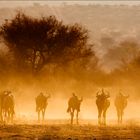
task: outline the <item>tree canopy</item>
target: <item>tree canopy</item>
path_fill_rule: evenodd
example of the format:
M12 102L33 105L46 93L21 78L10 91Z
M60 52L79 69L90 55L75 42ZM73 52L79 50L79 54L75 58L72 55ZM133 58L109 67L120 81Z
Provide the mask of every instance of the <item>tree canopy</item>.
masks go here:
M3 38L5 43L13 54L18 69L28 69L32 71L34 73L38 72L42 70L44 66L51 63L52 64L63 65L75 60L89 57L89 56L93 55L93 51L91 49L92 45L88 41L89 36L88 35L88 31L84 28L78 24L70 25L66 25L61 21L59 21L53 16L37 18L33 18L19 12L11 21L5 21L1 28L1 34Z

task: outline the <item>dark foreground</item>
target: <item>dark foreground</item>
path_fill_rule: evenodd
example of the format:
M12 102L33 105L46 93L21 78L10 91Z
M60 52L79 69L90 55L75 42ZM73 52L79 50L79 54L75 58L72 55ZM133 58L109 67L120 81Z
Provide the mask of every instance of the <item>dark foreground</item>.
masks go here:
M67 124L63 124L57 125L58 124L52 125L27 125L21 125L18 124L14 125L0 125L0 140L9 140L7 139L14 140L24 140L28 139L35 140L128 140L126 139L140 140L140 126L136 125L132 125L116 126L112 126L114 125L103 127L99 127L95 125L81 125L77 126L75 125L71 126Z

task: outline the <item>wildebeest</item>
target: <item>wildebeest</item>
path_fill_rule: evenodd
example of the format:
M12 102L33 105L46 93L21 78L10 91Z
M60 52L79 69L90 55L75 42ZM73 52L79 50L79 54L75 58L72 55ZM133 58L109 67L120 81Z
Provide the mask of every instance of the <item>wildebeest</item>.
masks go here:
M1 92L0 95L0 121L3 122L3 101L6 94L5 95L5 91L3 92Z
M118 123L122 123L122 119L124 112L125 107L126 109L127 104L127 100L129 96L125 96L120 92L118 96L116 96L115 101L116 110L117 110Z
M100 125L104 124L102 125L106 125L106 112L109 106L110 106L110 102L108 98L110 97L109 93L107 94L106 95L104 89L102 89L101 94L97 94L100 92L97 92L96 98L97 96L96 103L98 111L98 124ZM103 114L103 118L102 116Z
M45 95L43 95L42 91L36 98L36 111L38 114L38 121L40 121L40 112L42 112L42 121L44 121L45 114L46 108L48 104L47 101L49 97L50 99L50 94L47 98Z
M14 99L12 93L11 95L11 91L4 91L6 92L2 92L0 98L0 113L1 121L6 122L13 122L13 117L15 112L14 109Z
M14 102L13 95L9 95L5 96L3 103L3 108L5 121L9 122L13 122L13 117L15 113L14 108Z
M78 125L78 115L80 111L80 107L81 103L83 100L83 98L79 99L78 98L73 92L73 96L69 99L68 103L68 107L67 112L70 113L71 117L71 124L73 124L73 120L75 111L76 111L76 122Z

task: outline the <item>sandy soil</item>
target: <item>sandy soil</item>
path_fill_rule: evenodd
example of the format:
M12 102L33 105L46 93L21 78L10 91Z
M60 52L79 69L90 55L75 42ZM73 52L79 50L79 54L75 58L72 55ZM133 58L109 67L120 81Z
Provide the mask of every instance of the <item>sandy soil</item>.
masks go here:
M96 125L88 124L78 125L74 125L72 126L68 124L43 124L44 125L38 124L16 124L12 125L0 125L0 140L24 140L28 139L37 140L124 140L129 139L140 140L140 126L132 124L120 126L115 125L105 126L100 127Z

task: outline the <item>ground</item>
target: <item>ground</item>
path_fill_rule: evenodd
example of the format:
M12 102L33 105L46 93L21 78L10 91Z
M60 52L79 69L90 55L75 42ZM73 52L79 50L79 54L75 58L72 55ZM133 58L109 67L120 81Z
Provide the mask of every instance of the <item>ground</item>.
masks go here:
M136 124L129 124L120 126L116 125L99 126L94 124L85 124L75 125L75 124L72 126L68 124L49 124L51 123L47 124L46 123L44 124L22 124L2 125L1 123L0 128L0 140L24 140L28 139L35 140L128 140L132 139L135 140L140 140L140 126Z

